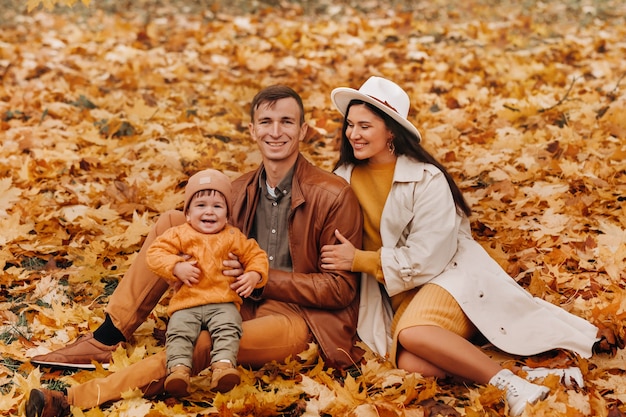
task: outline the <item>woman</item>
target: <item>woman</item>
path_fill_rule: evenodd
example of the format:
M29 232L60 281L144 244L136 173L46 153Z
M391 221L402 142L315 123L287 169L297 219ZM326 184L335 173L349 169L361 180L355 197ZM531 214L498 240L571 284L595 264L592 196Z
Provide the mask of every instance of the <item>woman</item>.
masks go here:
M546 387L532 383L503 368L468 340L481 333L495 346L512 354L531 355L557 348L569 349L584 357L591 356L598 329L590 323L538 298L533 297L508 276L471 236L469 219L470 209L450 174L420 144L421 134L407 119L410 101L405 91L393 82L379 77L371 77L359 89L337 88L331 94L332 101L344 116L340 153L335 172L349 181L361 204L364 216L364 250L358 250L336 230L339 244L323 246L321 254L323 268L363 272L359 335L375 351L386 354L386 336L375 331L381 324L372 322L386 315L385 301L390 300L393 313L390 359L400 368L427 376L441 377L454 376L480 384L492 384L505 391L512 415L520 415L527 404L545 398L549 391ZM565 370L527 369L529 379L556 372L582 385L582 376L578 367Z

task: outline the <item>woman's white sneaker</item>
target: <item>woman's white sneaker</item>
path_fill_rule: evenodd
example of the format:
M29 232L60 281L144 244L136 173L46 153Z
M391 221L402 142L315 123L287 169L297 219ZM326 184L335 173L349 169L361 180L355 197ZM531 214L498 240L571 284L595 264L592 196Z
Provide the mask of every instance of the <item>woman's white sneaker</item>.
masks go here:
M506 399L509 405L511 415L516 416L521 415L527 404L532 404L547 397L550 390L546 387L532 383L516 375L511 371L507 369L503 369L492 378L489 383L500 389L505 391L506 395Z

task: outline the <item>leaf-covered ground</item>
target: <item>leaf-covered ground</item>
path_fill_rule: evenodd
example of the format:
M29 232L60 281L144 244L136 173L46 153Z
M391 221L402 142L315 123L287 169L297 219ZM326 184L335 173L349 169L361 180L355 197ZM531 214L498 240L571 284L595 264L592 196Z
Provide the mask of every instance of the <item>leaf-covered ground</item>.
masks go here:
M335 86L358 86L370 75L384 75L405 87L413 99L410 119L422 129L425 146L451 169L474 209L472 223L476 238L515 279L530 292L624 336L626 254L626 7L622 1L521 1L472 0L468 2L430 1L360 2L231 2L229 8L214 2L130 2L98 11L97 2L69 10L18 12L8 7L0 10L0 292L0 409L12 417L22 414L25 395L33 387L63 388L109 372L102 369L75 373L31 366L29 357L61 347L101 323L107 299L126 270L159 212L181 205L183 180L204 166L221 169L233 177L259 164L259 154L247 135L248 104L258 89L272 83L288 83L303 95L312 132L301 151L326 170L334 164L340 117L330 104L329 93ZM228 416L412 416L435 415L446 406L465 416L505 416L508 412L494 388L426 378L396 370L374 356L349 374L334 375L324 371L313 346L302 357L256 371L243 370L245 383L226 395L212 395L203 377L194 378L194 395L183 403L162 397L149 402L131 391L115 404L74 415L101 416L223 415ZM549 399L527 409L526 416L619 416L626 410L626 355L622 349L613 357L601 353L586 361L561 351L530 358L509 357L485 347L486 351L507 365L562 366L573 363L582 367L587 385L581 389L566 389L549 377L543 382L551 388ZM166 298L137 333L132 348L116 353L110 372L162 349L153 333L164 328Z

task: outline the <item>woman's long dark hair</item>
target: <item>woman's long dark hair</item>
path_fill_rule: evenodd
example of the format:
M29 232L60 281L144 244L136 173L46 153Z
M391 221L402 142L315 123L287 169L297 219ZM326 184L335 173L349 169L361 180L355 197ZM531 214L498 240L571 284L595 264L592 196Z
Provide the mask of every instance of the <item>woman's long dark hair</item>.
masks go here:
M359 100L352 100L349 104L346 110L346 117L352 105L362 104L383 119L386 126L393 134L393 143L396 155L405 155L418 161L434 165L443 173L447 181L453 196L454 201L458 211L463 213L469 217L471 213L471 209L464 198L462 193L452 177L441 163L437 161L434 157L421 146L416 137L401 125L388 115L377 107L369 103ZM367 160L359 160L354 155L353 149L346 135L346 131L348 127L347 116L343 123L340 148L340 155L334 169L345 164L361 165L367 163Z

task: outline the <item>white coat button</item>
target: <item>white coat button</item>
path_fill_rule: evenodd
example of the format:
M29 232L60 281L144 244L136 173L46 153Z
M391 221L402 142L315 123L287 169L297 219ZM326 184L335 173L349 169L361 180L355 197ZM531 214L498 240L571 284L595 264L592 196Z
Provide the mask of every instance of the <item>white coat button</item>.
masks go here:
M500 330L501 333L505 335L507 334L506 330L505 329L501 327Z

